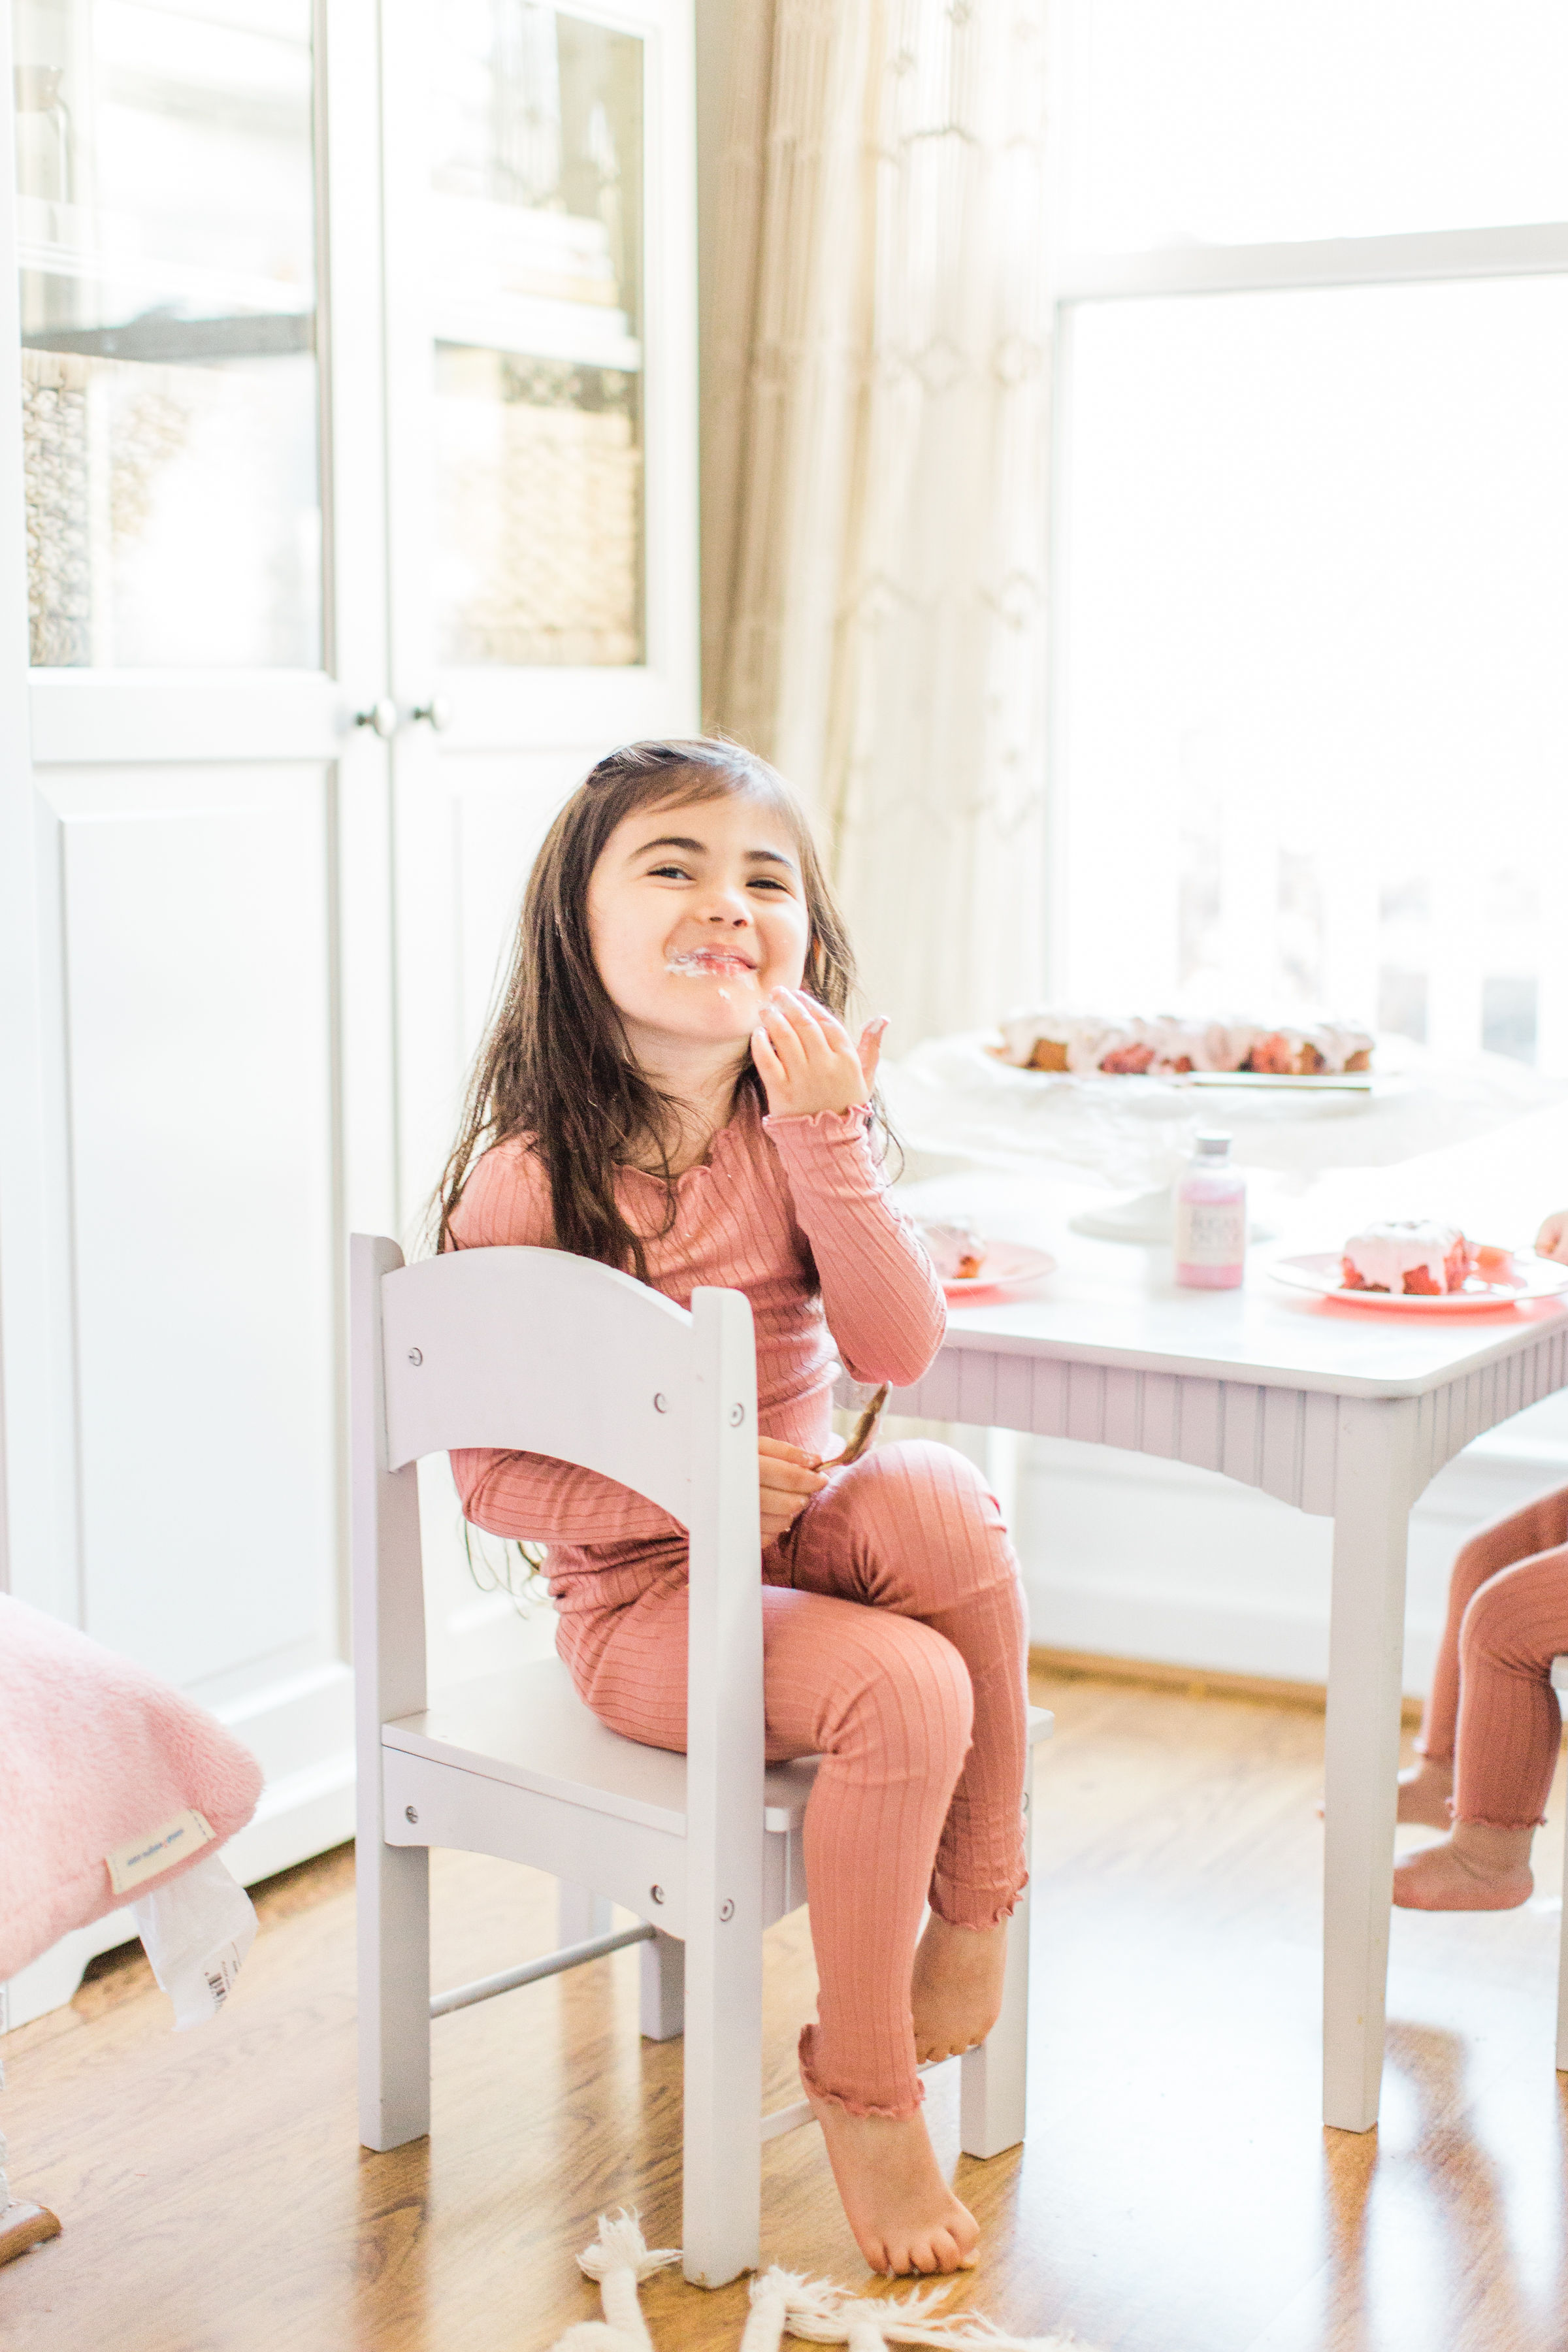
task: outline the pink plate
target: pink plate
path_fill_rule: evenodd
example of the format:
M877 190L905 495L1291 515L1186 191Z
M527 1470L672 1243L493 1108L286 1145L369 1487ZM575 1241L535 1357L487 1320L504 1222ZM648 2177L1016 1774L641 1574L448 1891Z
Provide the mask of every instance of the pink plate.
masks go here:
M1425 1314L1489 1310L1558 1295L1568 1289L1568 1265L1525 1253L1511 1254L1510 1276L1487 1281L1473 1274L1460 1291L1438 1296L1418 1296L1348 1288L1342 1284L1341 1254L1325 1251L1277 1261L1268 1269L1275 1278L1291 1286L1343 1303L1382 1312Z
M1007 1241L988 1242L982 1275L974 1277L945 1280L942 1285L946 1297L954 1303L1016 1287L1041 1278L1056 1270L1057 1259L1043 1250Z

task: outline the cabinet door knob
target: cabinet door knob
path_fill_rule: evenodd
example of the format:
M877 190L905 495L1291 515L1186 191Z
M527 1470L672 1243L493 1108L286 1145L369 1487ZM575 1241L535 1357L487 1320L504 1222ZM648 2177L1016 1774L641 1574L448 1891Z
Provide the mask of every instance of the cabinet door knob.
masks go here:
M393 736L399 723L396 705L390 697L382 697L368 709L355 713L353 722L356 728L370 727L384 741Z
M426 721L437 732L445 730L451 724L452 709L449 699L443 696L434 694L428 703L412 709L408 715L413 721Z

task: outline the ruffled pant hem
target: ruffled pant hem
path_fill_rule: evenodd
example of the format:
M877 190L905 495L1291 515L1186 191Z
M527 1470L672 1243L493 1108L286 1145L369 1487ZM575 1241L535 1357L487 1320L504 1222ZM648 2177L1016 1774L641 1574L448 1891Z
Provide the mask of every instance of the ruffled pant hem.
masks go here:
M1028 1880L1026 1874L1012 1891L1001 1893L994 1889L973 1887L937 1872L931 1882L930 1901L932 1911L950 1926L982 1931L993 1928L1010 1917Z
M817 2027L809 2024L802 2029L798 2048L799 2073L804 2088L812 2098L857 2117L879 2117L891 2120L905 2120L918 2113L924 2101L924 2090L918 2075L914 2076L911 2094L905 2104L886 2104L860 2100L848 2094L828 2089L818 2078L811 2063Z

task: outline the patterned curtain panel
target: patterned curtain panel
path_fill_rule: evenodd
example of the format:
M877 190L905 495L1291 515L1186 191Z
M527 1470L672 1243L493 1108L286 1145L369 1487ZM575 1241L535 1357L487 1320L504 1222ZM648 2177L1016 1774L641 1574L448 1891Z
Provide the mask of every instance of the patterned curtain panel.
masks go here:
M928 1034L985 1023L1040 987L1045 947L1044 735L1048 362L1045 243L1046 0L737 0L704 387L704 649L709 719L773 759L807 798L847 906L872 1006L894 1014L894 1055Z

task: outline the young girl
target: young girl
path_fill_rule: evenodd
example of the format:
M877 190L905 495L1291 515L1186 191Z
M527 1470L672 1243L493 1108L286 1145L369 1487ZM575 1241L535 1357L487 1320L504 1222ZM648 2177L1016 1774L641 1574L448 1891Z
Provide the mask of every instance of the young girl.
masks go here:
M1552 1658L1568 1653L1568 1489L1563 1487L1483 1529L1462 1548L1453 1571L1447 1623L1417 1746L1422 1761L1400 1778L1398 1820L1451 1830L1447 1839L1401 1859L1395 1866L1394 1903L1404 1907L1451 1910L1507 1909L1525 1903L1534 1885L1528 1861L1534 1831L1541 1823L1562 1739L1562 1711L1550 1678ZM1547 1218L1535 1243L1538 1253L1568 1262L1568 1210Z
M823 1756L805 1825L805 1874L820 1987L817 2021L801 2034L800 2066L857 2242L879 2273L950 2271L971 2263L978 2228L939 2172L922 2117L917 2064L984 2040L1001 2006L1006 1920L1023 1883L1020 1806L1026 1759L1025 1621L1016 1563L994 1501L964 1458L933 1444L889 1444L837 1473L826 1460L836 1353L857 1380L911 1384L931 1361L945 1328L942 1288L911 1226L892 1204L872 1137L871 1088L884 1022L851 1039L841 1022L853 980L848 950L802 816L778 775L736 746L708 740L631 745L601 761L560 814L533 867L503 1003L480 1057L441 1194L441 1245L549 1244L626 1268L685 1306L699 1285L741 1287L755 1317L768 1757ZM610 1727L646 1744L685 1747L688 1541L665 1511L598 1475L534 1454L474 1449L452 1456L467 1517L491 1533L547 1540L560 1650L585 1702Z

